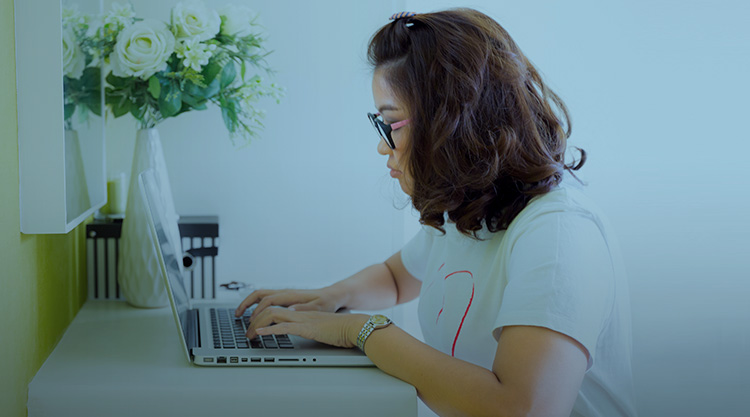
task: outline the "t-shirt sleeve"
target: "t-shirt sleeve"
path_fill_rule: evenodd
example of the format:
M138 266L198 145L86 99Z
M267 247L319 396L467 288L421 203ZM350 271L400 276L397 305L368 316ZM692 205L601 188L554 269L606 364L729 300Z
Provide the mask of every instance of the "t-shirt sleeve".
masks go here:
M597 341L613 307L614 299L614 273L609 249L597 222L585 213L556 212L539 215L521 231L513 245L508 266L508 282L502 297L502 302L492 335L498 340L503 326L519 325L544 327L569 336L583 345L588 354L588 369L593 365Z
M401 249L401 257L403 265L410 274L422 282L426 269L427 261L433 238L432 234L428 233L424 227Z

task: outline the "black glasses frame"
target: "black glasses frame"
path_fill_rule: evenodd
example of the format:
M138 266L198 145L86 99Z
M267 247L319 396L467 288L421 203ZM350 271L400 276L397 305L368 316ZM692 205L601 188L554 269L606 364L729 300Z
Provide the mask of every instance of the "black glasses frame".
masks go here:
M378 113L367 113L369 119L373 126L380 136L385 142L390 149L395 149L395 144L392 138L391 133L393 130L391 126L377 118L381 115Z

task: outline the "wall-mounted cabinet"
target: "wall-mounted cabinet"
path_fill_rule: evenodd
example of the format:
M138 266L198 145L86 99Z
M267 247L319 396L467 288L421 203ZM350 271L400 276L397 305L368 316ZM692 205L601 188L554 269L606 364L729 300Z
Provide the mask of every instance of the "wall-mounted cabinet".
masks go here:
M102 0L61 1L57 0L15 0L15 23L19 161L19 182L21 233L67 233L105 204L106 192L102 80L89 44L83 39L94 31L102 11Z

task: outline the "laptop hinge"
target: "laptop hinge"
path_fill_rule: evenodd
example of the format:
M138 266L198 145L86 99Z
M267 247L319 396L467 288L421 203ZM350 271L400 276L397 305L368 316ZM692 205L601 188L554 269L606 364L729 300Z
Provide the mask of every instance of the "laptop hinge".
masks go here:
M190 351L194 348L200 348L199 317L197 309L188 310L188 320L187 333L185 336L188 349Z

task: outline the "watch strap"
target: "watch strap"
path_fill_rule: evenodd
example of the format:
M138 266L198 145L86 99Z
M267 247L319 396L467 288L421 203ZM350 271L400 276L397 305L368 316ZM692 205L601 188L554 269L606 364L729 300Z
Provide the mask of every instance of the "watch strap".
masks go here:
M373 331L377 329L385 327L392 323L392 321L386 317L382 316L379 316L386 320L385 321L376 322L376 315L372 315L368 320L360 331L357 338L357 346L360 350L364 352L364 345L366 341Z

